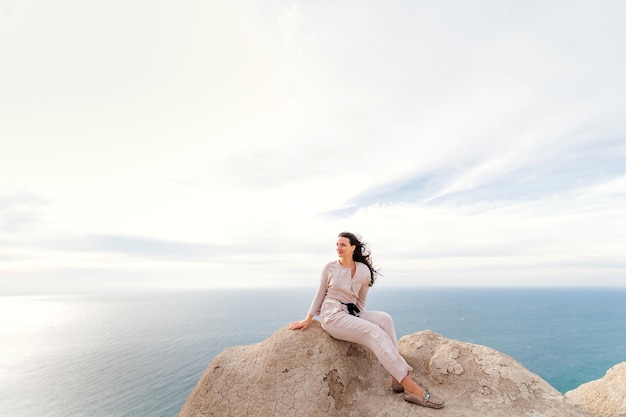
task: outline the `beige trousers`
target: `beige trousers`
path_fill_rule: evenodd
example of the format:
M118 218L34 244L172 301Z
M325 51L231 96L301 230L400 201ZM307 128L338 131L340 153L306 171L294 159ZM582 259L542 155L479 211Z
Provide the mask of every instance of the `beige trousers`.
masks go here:
M340 340L361 344L371 349L383 366L396 380L401 381L412 369L398 352L396 334L391 316L385 312L371 311L360 312L359 317L353 316L344 311L340 311L322 319L322 328L333 337Z

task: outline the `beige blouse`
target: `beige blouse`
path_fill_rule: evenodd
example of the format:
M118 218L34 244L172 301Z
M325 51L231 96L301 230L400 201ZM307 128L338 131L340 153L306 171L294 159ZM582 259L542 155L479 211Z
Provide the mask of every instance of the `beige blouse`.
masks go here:
M356 271L354 277L351 277L351 268L342 266L338 260L328 263L323 269L318 290L313 300L308 313L314 316L319 315L323 317L327 317L340 311L347 311L346 306L340 303L355 303L360 310L364 310L368 291L371 280L371 274L369 269L364 263L356 262Z

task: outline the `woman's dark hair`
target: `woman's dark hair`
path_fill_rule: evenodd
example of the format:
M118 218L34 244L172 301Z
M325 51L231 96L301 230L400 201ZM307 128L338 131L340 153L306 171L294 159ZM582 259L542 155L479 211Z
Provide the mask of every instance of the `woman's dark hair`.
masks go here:
M350 245L354 245L356 247L353 253L353 261L358 262L364 263L370 271L371 277L370 287L375 283L376 279L380 274L378 270L374 268L371 258L371 251L370 251L367 243L361 241L361 237L349 232L342 232L337 236L346 238L350 241Z

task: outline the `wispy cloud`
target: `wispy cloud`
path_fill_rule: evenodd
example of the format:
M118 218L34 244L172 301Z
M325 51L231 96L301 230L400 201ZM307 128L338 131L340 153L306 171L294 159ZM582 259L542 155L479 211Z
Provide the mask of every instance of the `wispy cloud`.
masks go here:
M217 246L197 243L173 241L148 237L126 236L89 236L72 240L59 241L47 245L59 249L80 252L96 252L122 254L132 257L146 258L156 261L162 260L167 261L173 260L182 261L208 261L217 259L225 254L223 248Z
M12 233L33 225L39 223L41 219L42 212L47 204L45 199L27 192L19 191L8 192L0 193L0 231Z
M484 202L501 203L519 201L531 201L606 183L622 177L626 172L626 142L621 139L600 140L555 148L552 154L532 155L536 151L532 149L524 155L508 155L479 163L474 166L457 167L437 172L429 172L379 185L356 196L348 203L353 210L373 204L396 204L405 203L428 204L453 203L468 204Z

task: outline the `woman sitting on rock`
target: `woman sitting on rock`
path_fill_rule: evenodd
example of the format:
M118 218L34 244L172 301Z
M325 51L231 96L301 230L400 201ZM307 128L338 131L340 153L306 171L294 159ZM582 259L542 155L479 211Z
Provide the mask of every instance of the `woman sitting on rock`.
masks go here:
M290 323L289 328L293 330L300 329L304 331L309 327L314 316L320 315L322 328L334 338L363 345L371 349L383 366L392 376L392 388L394 392L402 393L405 401L432 408L442 408L445 403L418 385L409 375L412 369L399 353L395 330L390 315L384 312L372 311L364 311L368 289L374 284L378 271L373 267L369 251L356 235L347 232L339 233L336 250L340 259L329 263L323 268L319 288L305 319Z

